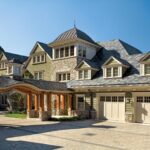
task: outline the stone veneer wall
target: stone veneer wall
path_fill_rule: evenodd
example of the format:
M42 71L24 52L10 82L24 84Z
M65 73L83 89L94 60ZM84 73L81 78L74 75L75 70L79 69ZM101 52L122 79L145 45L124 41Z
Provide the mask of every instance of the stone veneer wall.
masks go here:
M76 79L77 75L77 71L74 69L78 63L82 60L82 58L72 57L68 58L57 59L52 61L52 65L51 68L52 66L51 79L52 81L56 81L57 79L56 80L56 75L57 73L66 72L70 72L70 79L72 80Z

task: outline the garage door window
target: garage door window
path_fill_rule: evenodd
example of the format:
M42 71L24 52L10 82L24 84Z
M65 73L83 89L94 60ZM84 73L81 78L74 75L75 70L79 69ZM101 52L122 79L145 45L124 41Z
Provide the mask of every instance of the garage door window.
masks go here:
M150 103L150 96L144 96L146 97L138 96L137 98L137 102L140 103Z
M143 102L143 97L137 97L137 102Z
M122 96L114 96L110 97L112 96L108 96L104 97L106 96L101 96L100 99L101 102L105 102L103 101L110 102L124 102L124 97Z
M146 103L150 103L150 97L144 97L144 102Z

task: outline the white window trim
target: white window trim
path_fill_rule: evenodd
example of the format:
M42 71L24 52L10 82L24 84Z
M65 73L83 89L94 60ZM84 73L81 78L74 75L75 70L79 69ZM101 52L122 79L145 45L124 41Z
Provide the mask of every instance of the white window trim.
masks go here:
M57 73L56 74L56 81L63 82L71 81L69 80L68 79L67 73L68 74L70 74L70 78L71 80L71 73L69 72L59 72ZM63 74L66 74L66 80L63 80ZM61 75L61 80L59 80L59 75Z
M86 110L85 109L85 95L83 94L76 94L76 106L77 110L82 111ZM84 99L83 105L83 109L79 109L78 106L78 97L83 97Z
M89 69L81 69L83 70L79 70L78 73L78 80L82 80L91 79L91 70ZM88 71L88 78L85 78L85 71ZM79 72L82 71L82 78L79 78Z
M122 66L115 66L113 67L104 67L103 70L103 77L106 78L117 78L122 77ZM113 71L114 68L117 68L118 67L118 76L114 76ZM107 68L111 68L111 76L109 77L107 77Z
M141 64L140 65L140 75L143 76L150 76L150 74L146 74L145 71L146 73L145 66L146 64L150 64L148 63L143 63Z
M32 64L37 64L46 62L46 54L39 54L39 55L33 56L32 59ZM39 56L40 58L39 62L37 62L37 57ZM44 61L42 61L42 55L44 55ZM35 57L35 62L33 61L34 59Z
M35 78L35 73L37 73L38 75L38 78L36 80L44 80L44 71L35 71L34 74L34 80ZM39 75L41 72L43 77L42 79L40 77L39 79Z

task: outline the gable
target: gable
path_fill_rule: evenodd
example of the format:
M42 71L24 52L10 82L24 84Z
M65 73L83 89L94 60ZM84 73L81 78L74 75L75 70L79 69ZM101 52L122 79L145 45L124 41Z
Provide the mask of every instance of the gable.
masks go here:
M111 59L104 65L110 65L121 64L119 62L112 58L113 59Z
M86 68L90 66L88 65L87 65L84 61L80 66L79 68Z
M43 52L45 51L38 45L37 45L34 50L33 54Z
M139 60L141 61L139 62L150 62L150 54L149 53L147 54Z
M150 55L143 60L143 61L150 62Z
M2 61L7 60L6 56L2 53L2 55L0 59L0 61Z

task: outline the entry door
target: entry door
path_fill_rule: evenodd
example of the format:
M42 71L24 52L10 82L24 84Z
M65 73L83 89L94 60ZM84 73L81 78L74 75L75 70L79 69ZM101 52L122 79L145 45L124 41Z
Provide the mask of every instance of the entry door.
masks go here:
M150 96L140 96L136 97L137 102L136 105L136 122L143 123L150 123Z
M101 96L100 99L100 109L99 107L100 113L100 119L104 120L103 119L115 121L124 121L125 119L125 110L124 97L122 96Z

